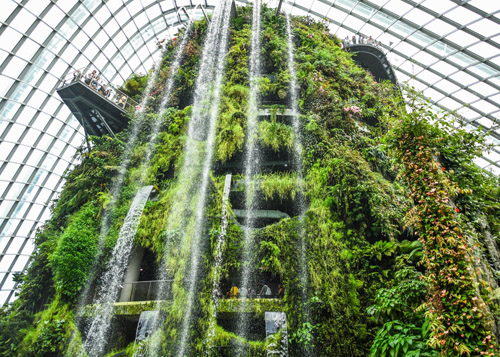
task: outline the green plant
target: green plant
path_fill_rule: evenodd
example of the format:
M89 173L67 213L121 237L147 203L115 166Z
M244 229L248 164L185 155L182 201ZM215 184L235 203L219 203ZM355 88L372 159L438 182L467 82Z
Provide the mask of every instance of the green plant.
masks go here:
M298 327L295 332L291 333L290 342L295 343L303 347L314 347L314 329L318 328L318 325L314 325L308 322L304 322L301 327Z
M89 201L72 219L61 237L58 245L50 261L54 274L54 278L56 290L68 301L75 301L79 293L86 281L92 267L94 258L97 252L97 239L96 218L98 206Z
M405 324L396 320L385 323L378 333L370 350L370 356L375 357L383 357L387 356L396 357L401 356L422 357L439 356L438 352L434 351L430 351L426 345L425 341L430 327L427 321L421 328L411 324Z

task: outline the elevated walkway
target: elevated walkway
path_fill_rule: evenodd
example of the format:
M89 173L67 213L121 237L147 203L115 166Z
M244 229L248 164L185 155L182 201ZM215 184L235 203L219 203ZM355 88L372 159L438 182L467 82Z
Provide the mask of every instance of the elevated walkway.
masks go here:
M148 301L142 301L120 302L113 303L113 316L138 316L144 311L152 311L158 309L158 300L150 300ZM89 318L95 315L99 309L98 308L99 304L91 304L86 306L81 310L80 316L85 318ZM160 305L159 303L160 310L168 310L169 307L172 306L173 300L160 300Z
M390 80L395 85L397 85L397 79L395 73L384 52L378 47L368 44L351 44L346 46L346 50L353 53L353 59L372 74L376 79L378 81Z
M108 86L105 91L99 92L97 87L85 82L86 78L79 72L71 73L69 78L63 81L57 92L60 97L80 123L85 131L86 135L90 135L101 136L107 134L112 136L126 128L128 124L127 111L136 108L137 103L121 92Z
M243 312L248 313L263 317L266 311L282 311L284 303L283 299L251 298L247 298L245 299L240 298L236 299L219 299L219 314L223 314L227 315L237 313L242 305L244 308ZM173 302L172 300L151 300L147 301L142 301L120 302L113 303L113 316L138 316L144 311L153 311L158 309L167 311L172 306ZM97 304L85 305L80 315L82 317L91 317L97 312ZM245 304L243 304L243 300L247 300Z

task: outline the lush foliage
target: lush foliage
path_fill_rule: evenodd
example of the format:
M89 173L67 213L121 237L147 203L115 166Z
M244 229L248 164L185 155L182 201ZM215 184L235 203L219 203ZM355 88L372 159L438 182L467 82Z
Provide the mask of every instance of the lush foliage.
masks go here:
M205 230L199 246L201 264L192 327L187 339L189 355L247 353L253 356L266 355L268 346L283 339L283 329L268 339L238 336L229 322L240 308L262 325L264 311L286 312L290 356L417 356L499 354L492 327L498 326L499 311L496 275L500 226L500 188L498 179L476 167L471 161L485 150L484 133L471 132L436 114L411 90L407 90L408 110L402 103L401 93L390 83L380 83L352 60L350 54L339 49L339 40L328 31L328 25L308 18L292 18L299 98L303 173L290 170L297 138L285 112L289 106L290 75L287 60L286 22L264 5L262 15L262 75L259 79L259 101L268 114L259 117L258 141L263 161L285 160L290 166L265 168L251 182L263 210L286 212L289 218L279 219L253 232L254 247L247 262L242 261L244 233L238 211L245 199L243 158L247 132L251 7L238 8L238 17L232 19L216 133L214 158L205 210ZM0 355L45 356L78 354L81 348L81 333L88 315L77 312L75 306L83 291L92 293L102 274L139 182L155 186L155 198L147 203L134 241L155 257L151 265L163 267L162 276L172 280L172 300L161 308L166 320L159 334L163 356L173 355L177 349L187 302L188 269L192 258L193 221L185 222L186 213L196 210L195 185L179 181L194 90L207 25L205 20L194 22L166 111L158 113L178 40L168 41L144 118L131 116L131 122L142 121L129 162L123 159L130 128L114 137L92 137L92 150L83 147L76 152L80 163L66 176L67 180L50 219L37 233L29 270L16 278L20 285L18 301L0 312ZM244 264L249 264L252 274L267 277L285 286L283 299L222 300L216 307L212 297L212 285L220 273L222 289L238 278ZM218 247L225 173L234 173L228 209L229 220L222 245ZM132 75L122 88L131 96L140 101L150 75ZM145 346L122 336L113 342L110 351L130 356ZM160 120L160 131L149 163L144 163L155 122ZM115 309L126 315L153 308L152 302ZM119 193L113 191L122 162L128 162ZM206 350L209 321L216 314L211 350ZM174 209L179 197L185 197L186 207ZM300 218L298 203L303 201L306 213ZM213 267L222 253L220 272ZM109 230L101 230L103 223L109 223Z

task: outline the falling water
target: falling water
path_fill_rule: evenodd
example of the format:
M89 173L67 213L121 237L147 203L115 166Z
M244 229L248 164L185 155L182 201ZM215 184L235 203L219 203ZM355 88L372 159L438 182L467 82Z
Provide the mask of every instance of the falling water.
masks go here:
M143 210L153 186L143 186L137 193L132 203L123 225L121 229L109 263L109 268L103 276L96 303L96 309L86 339L83 346L90 356L98 356L102 355L107 344L107 340L113 307L113 302L117 299L133 243L133 237L135 236Z
M232 0L225 0L221 5L221 16L223 20L218 30L218 40L214 49L217 49L215 72L215 80L210 98L209 124L207 141L206 146L206 155L203 165L202 178L196 213L195 230L191 245L191 264L189 272L186 277L186 281L188 288L188 296L184 318L182 326L180 346L177 355L182 357L185 353L189 328L191 324L193 307L195 292L198 280L198 273L200 253L200 240L204 230L204 216L205 200L207 192L209 180L209 173L212 161L215 137L216 125L219 108L220 95L227 49ZM208 105L205 97L202 103L196 101L197 94L195 91L195 102L193 112L193 116L190 122L190 137L199 137L205 135L205 132L200 132L203 128L202 121L208 122L202 113L201 107ZM204 88L209 83L203 83Z
M165 110L168 106L172 92L173 86L175 82L175 76L180 66L186 45L191 33L193 26L193 22L190 21L182 37L182 40L176 51L173 62L170 64L169 73L165 85L163 97L158 110L158 116L153 125L149 145L143 162L148 166L143 169L141 180L144 181L150 164L151 158L155 150L154 149L157 138L160 132L161 125L163 122L162 118Z
M97 303L101 304L98 308L98 313L92 322L84 344L86 350L93 356L101 354L106 345L111 319L112 307L112 303L116 301L123 279L129 257L131 252L133 240L137 227L132 231L122 231L127 228L126 223L122 228L116 245L113 251L112 256L108 264L110 267L103 277L103 284L98 293ZM159 110L159 114L154 124L149 144L145 156L142 161L144 166L141 177L139 181L139 185L143 184L150 164L150 160L153 153L157 137L159 133L162 122L162 114L168 104L174 82L175 75L179 67L183 52L188 38L191 27L191 23L187 29L180 44L176 50L175 56L170 68L163 96ZM141 104L140 115L138 122L142 123L145 108L148 103L149 96L156 76L152 76L152 80L148 83L146 94ZM123 171L119 176L120 186L122 185L126 169L130 160L130 153L128 154L126 166L122 165ZM134 125L134 145L137 140L138 133L143 125ZM133 210L135 199L130 209L129 214ZM137 226L140 218L140 214L137 218ZM109 230L109 223L105 231ZM119 190L115 193L118 197ZM139 191L138 196L144 188ZM128 215L125 221L127 222Z
M258 81L260 74L260 57L261 43L260 39L261 17L261 0L255 0L253 8L249 80L250 84L249 103L247 117L247 140L245 150L245 207L246 213L244 227L244 236L241 279L240 287L250 291L249 283L252 265L251 256L255 248L253 240L253 224L254 218L252 214L257 209L256 184L254 177L260 167L260 158L259 147L257 143L258 90ZM249 322L247 313L240 313L246 309L247 300L245 299L240 306L238 321L237 334L241 336L246 336Z
M304 217L307 209L305 200L303 182L302 151L301 133L298 103L298 90L294 56L293 35L291 29L290 19L288 13L286 13L286 27L288 42L288 67L290 75L290 100L293 119L294 140L293 161L293 167L296 173L299 184L299 192L303 194L297 195L296 205L299 211L299 231L298 233L300 242L299 245L300 254L299 259L299 278L302 292L303 322L310 322L310 310L308 304L308 289L309 285L308 270L304 232ZM310 355L312 351L306 351L306 355Z
M228 222L227 208L231 186L231 181L232 175L227 173L225 180L222 202L221 226L215 249L213 278L212 285L212 305L210 306L209 325L208 333L206 343L206 351L210 351L213 346L213 339L215 336L215 332L216 318L219 305L219 293L221 273L223 259L223 254L225 243L226 233Z
M179 248L189 248L191 256L189 271L186 272L185 282L188 291L181 331L181 338L177 352L178 356L183 356L186 350L189 328L191 324L195 292L198 279L198 274L201 237L204 229L204 211L209 179L209 172L212 160L215 137L215 133L220 97L222 79L227 48L231 6L231 0L223 0L215 10L209 26L203 49L198 77L195 85L194 102L191 118L188 125L188 132L183 165L178 179L177 190L166 226L167 231L177 230L184 233ZM150 343L149 353L154 356L159 354L160 342L158 338L154 338ZM166 260L168 251L164 251L164 259L161 271L165 272L167 264ZM161 324L160 320L155 323L156 330ZM162 284L159 291L165 291L166 287ZM189 208L194 207L194 214Z
M149 100L152 89L158 75L160 67L160 60L154 66L145 91L145 94L136 113L134 119L131 123L131 129L120 161L121 163L118 173L111 187L111 201L109 206L101 218L101 222L98 240L98 253L94 261L89 278L79 298L77 312L80 316L83 312L83 309L90 299L90 288L92 285L90 282L95 276L97 268L97 263L101 261L100 256L102 253L104 244L109 232L111 221L124 181L132 156L133 150L136 145L139 135L144 123L145 110ZM76 336L74 333L71 338L70 345L74 345Z
M150 99L150 95L159 72L161 60L155 64L145 91L145 94L136 112L124 150L120 160L121 164L119 168L118 173L113 183L110 191L111 195L111 201L109 206L102 217L98 242L98 255L94 262L92 272L89 276L93 280L96 268L95 264L100 261L99 256L102 252L103 245L108 235L114 210L119 197L132 156L133 150L137 142L139 134L144 124L144 119L146 107ZM88 301L91 284L87 283L82 293L80 294L78 310L81 312L83 308Z

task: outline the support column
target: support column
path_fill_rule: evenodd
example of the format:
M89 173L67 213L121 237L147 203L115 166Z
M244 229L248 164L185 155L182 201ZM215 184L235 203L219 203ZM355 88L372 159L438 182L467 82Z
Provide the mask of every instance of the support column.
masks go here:
M133 251L130 258L124 280L123 287L120 294L119 302L123 302L130 301L132 297L133 289L133 284L129 284L138 281L141 267L144 255L144 250L141 246L136 246Z

